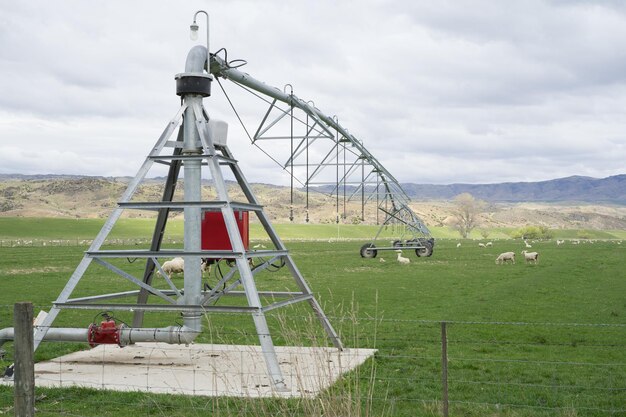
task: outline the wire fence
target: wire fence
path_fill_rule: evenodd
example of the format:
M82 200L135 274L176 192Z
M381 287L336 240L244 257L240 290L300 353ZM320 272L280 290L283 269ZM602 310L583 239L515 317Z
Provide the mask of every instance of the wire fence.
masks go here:
M91 245L93 239L74 239L0 239L0 248L11 248L32 247L36 248L49 247L87 247ZM288 237L281 239L286 242L343 242L362 241L367 239L360 237L350 237L337 236L325 238L306 238ZM103 245L130 246L145 245L149 246L152 242L152 238L107 238ZM172 237L163 238L162 245L179 245L183 244L183 236L176 238ZM254 241L270 242L269 237L256 238L255 236Z
M46 415L204 415L208 410L214 415L334 415L357 416L375 415L438 416L442 415L573 416L626 416L626 324L594 323L550 323L402 320L351 316L331 317L348 349L342 352L326 347L324 335L309 326L311 316L289 317L289 321L270 320L272 336L277 344L277 355L290 394L273 391L255 330L231 323L232 315L212 314L210 332L188 347L173 345L139 345L120 349L113 345L102 345L88 351L85 344L58 342L43 343L38 352L40 361L36 364L37 409ZM12 402L11 382L5 379L0 389L0 413L9 413ZM4 345L2 363L6 366L14 360L10 342ZM115 400L103 403L103 392ZM0 306L0 311L8 311L11 306ZM93 390L77 390L75 386L86 387ZM93 406L98 412L88 411Z
M0 239L0 248L29 247L77 247L86 247L92 244L92 239L84 239L74 238L72 239ZM105 241L105 245L122 245L127 246L151 244L152 238L110 238ZM178 244L182 243L182 237L178 238L164 238L163 243L168 244Z

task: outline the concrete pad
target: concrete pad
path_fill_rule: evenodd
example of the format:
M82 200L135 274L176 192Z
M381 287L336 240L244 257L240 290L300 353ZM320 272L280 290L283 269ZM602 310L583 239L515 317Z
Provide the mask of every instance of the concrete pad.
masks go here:
M35 385L41 387L62 387L77 386L111 390L210 396L268 397L273 396L290 397L313 396L336 381L340 375L355 368L375 353L375 349L347 349L341 352L334 348L318 347L276 347L277 356L288 390L284 392L277 392L268 379L265 361L259 346L204 344L192 344L188 346L171 345L163 343L140 343L122 348L114 345L102 345L90 350L77 352L35 365Z

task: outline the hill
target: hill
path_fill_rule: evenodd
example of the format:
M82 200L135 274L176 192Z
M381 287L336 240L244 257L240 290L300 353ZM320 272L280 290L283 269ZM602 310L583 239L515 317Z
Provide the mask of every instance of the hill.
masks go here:
M423 185L405 184L405 189L413 198L412 207L428 226L444 226L448 224L453 212L452 198L462 192L468 192L489 202L488 209L481 217L482 227L519 227L530 224L542 225L557 229L579 229L626 230L626 206L617 203L626 201L624 189L626 174L599 180L583 177L573 177L537 183ZM109 215L131 180L127 177L114 178L58 175L43 175L31 176L2 174L0 178L0 217L20 217L103 218ZM305 205L307 195L301 190L295 190L293 196L293 212L291 208L291 193L288 187L265 184L252 184L252 188L272 221L279 223L288 223L292 214L295 223L305 223L307 212ZM360 223L361 213L360 201L340 205L337 211L335 198L318 192L310 192L308 213L311 223L335 223L338 213L342 223ZM136 195L136 201L156 201L161 198L163 178L153 178L142 185ZM378 217L373 203L365 208L365 223L373 224L384 219ZM246 201L236 183L230 183L229 192L233 200ZM151 217L153 212L126 210L124 217ZM214 192L208 182L203 189L206 198L214 198ZM178 185L175 200L182 199L182 185ZM610 192L615 193L613 199L606 198Z
M600 179L581 176L576 176L537 182L514 182L491 184L459 184L439 185L406 183L401 185L410 197L418 200L439 199L448 200L459 194L467 192L480 199L492 202L576 202L605 203L626 205L626 175L618 175Z

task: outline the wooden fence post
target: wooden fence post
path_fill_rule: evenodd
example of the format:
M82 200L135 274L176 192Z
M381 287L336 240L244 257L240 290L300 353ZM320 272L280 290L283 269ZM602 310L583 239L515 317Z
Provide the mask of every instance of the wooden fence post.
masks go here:
M34 417L34 389L35 385L34 378L34 352L33 319L33 303L25 302L14 304L14 355L15 359L14 376L14 408L16 417Z
M441 332L442 354L442 392L443 414L444 417L448 417L448 368L447 345L447 337L446 322L442 320L441 325Z

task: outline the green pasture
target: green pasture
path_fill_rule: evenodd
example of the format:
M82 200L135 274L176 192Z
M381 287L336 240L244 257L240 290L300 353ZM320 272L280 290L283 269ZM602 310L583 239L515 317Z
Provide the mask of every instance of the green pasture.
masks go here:
M19 217L0 217L0 240L53 240L57 239L72 240L93 239L101 229L106 219L29 218ZM282 240L314 240L357 239L370 240L378 233L380 226L373 225L333 224L275 224L275 228ZM154 226L154 219L136 218L121 218L116 224L110 235L113 239L146 239L151 237ZM554 239L591 239L626 239L626 231L618 230L601 231L597 230L567 230L553 230ZM512 228L490 228L486 239L481 236L482 229L473 230L469 238L482 240L511 239ZM166 237L170 239L183 239L183 219L170 219L166 229ZM448 227L430 227L431 232L436 239L459 239L458 232ZM402 233L402 228L390 225L384 227L378 238L383 239L395 239ZM250 239L265 239L266 235L261 225L253 222L250 226Z
M558 245L553 241L531 243L540 256L538 265L524 264L520 240L499 238L505 231L493 231L493 247L480 248L475 239L438 238L433 257L418 258L408 250L403 255L411 259L411 265L400 265L392 252L380 252L374 260L359 257L360 239L371 237L372 226L339 226L339 237L355 241L336 241L337 225L276 225L277 233L287 241L291 254L347 346L379 349L376 357L314 400L269 400L189 397L138 393L116 393L82 389L38 389L38 415L116 416L121 415L189 416L202 415L231 416L310 415L339 416L441 416L441 321L448 321L450 416L626 416L626 245L611 241ZM80 261L86 246L49 246L41 247L26 246L0 247L0 328L11 327L13 302L32 301L37 309L48 309ZM0 219L0 239L23 239L94 238L103 220L66 220ZM321 328L311 316L306 304L271 311L269 319L276 345L326 344ZM218 314L206 318L206 329L197 342L241 343L258 344L250 316ZM85 275L75 295L124 291L133 285L94 266ZM54 326L88 327L98 312L62 311ZM293 288L285 269L258 276L258 288L280 290ZM84 344L44 343L35 355L38 361L88 347ZM120 224L119 236L151 235L150 225L142 220L124 220ZM173 315L152 313L146 317L146 326L169 326L179 319ZM516 251L518 261L513 265L495 265L495 258L503 251ZM13 401L11 388L0 387L0 411L8 410ZM143 264L121 260L119 266L140 277ZM2 346L8 352L1 364L6 366L12 358L12 343ZM117 318L129 322L130 313L119 313ZM604 232L607 236L620 237L620 233ZM253 244L259 238L253 226ZM555 238L569 238L564 234L556 234Z

